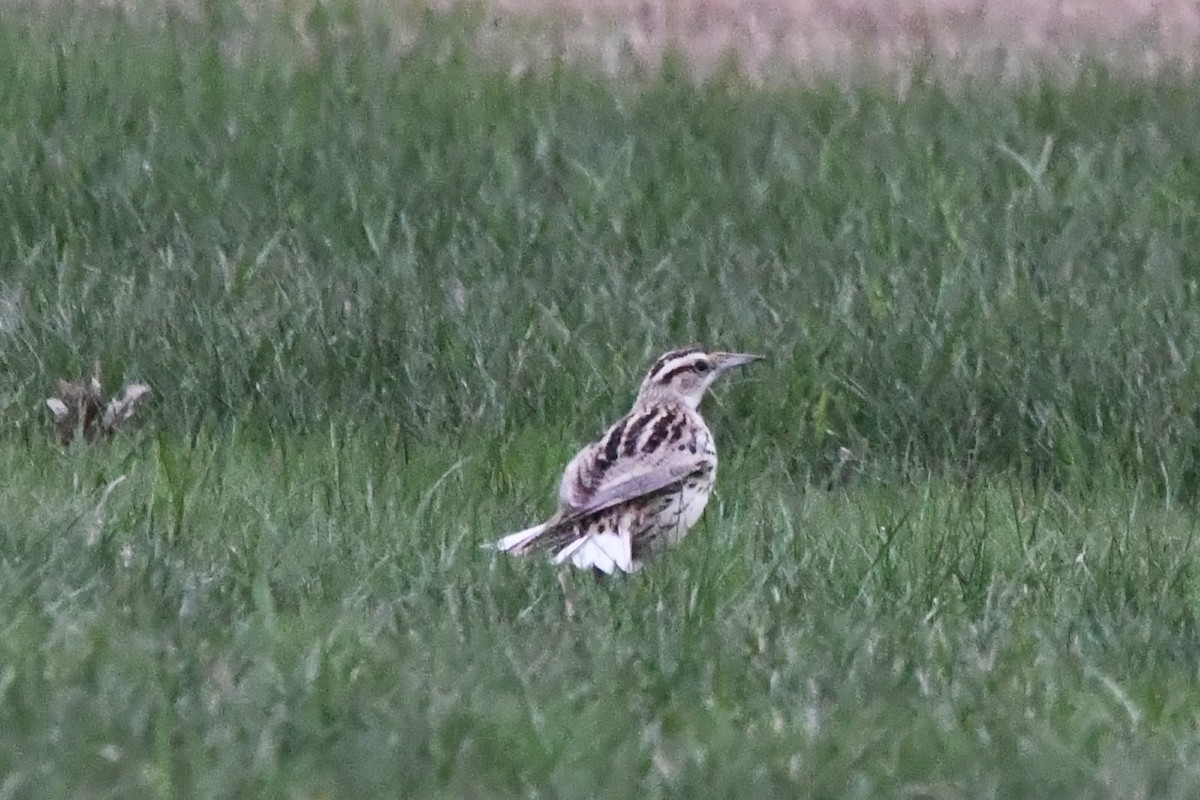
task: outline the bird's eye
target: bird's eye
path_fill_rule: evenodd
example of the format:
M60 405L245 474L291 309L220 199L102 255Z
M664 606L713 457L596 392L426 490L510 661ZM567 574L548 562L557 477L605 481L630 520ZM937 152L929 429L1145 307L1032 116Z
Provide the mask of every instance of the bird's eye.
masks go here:
M697 362L693 365L693 370L698 374L704 374L710 370L711 366L707 361L702 360Z

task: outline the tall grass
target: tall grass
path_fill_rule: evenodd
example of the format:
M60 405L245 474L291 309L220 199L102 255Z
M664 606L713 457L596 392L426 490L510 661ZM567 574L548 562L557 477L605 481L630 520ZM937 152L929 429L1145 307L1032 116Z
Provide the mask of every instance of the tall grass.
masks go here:
M739 796L766 792L815 797L1190 797L1197 791L1195 503L1200 432L1197 80L1183 75L1134 84L1095 67L1075 82L963 80L954 89L917 75L903 96L873 83L752 86L729 72L698 85L677 68L622 84L562 64L517 77L472 49L462 18L424 17L407 48L353 4L320 5L304 20L212 1L193 14L10 6L0 28L0 240L0 796ZM557 471L575 448L624 408L650 356L690 340L767 354L770 362L721 388L707 407L723 447L720 494L692 539L634 580L601 585L575 579L566 598L548 567L495 559L476 545L548 512ZM42 402L57 378L84 375L98 359L108 382L147 380L156 392L130 433L103 447L56 449ZM861 465L848 487L829 479L837 448L847 446Z
M696 87L674 71L635 86L616 86L566 67L514 80L478 61L463 42L439 28L397 56L368 19L309 20L307 47L287 40L277 20L250 24L222 5L199 23L159 12L140 22L100 11L48 21L19 15L4 24L6 71L15 75L2 99L4 204L0 212L8 317L0 358L18 385L6 398L7 416L22 429L42 424L33 406L50 374L79 372L97 356L115 373L144 375L160 390L162 424L187 431L205 414L308 427L340 414L402 426L410 434L532 425L612 411L653 352L673 342L700 340L767 351L776 366L739 408L767 438L788 438L806 466L842 443L912 465L1015 468L1057 478L1111 469L1194 489L1197 314L1195 84L1189 78L1127 85L1098 70L1072 85L999 86L981 78L954 92L917 80L903 99L885 90L782 87L753 91L731 74Z

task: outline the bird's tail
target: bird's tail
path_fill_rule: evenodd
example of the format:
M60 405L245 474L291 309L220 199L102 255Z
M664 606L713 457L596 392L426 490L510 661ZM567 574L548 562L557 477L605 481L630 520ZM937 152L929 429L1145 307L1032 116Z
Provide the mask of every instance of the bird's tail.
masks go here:
M549 527L549 523L542 523L531 527L505 536L494 543L492 547L502 552L510 552L516 555L522 555Z
M632 559L631 540L627 532L612 532L591 534L580 537L557 553L551 561L555 564L562 564L569 560L576 567L582 569L594 569L606 574L612 574L618 570L627 573L637 572L641 565Z

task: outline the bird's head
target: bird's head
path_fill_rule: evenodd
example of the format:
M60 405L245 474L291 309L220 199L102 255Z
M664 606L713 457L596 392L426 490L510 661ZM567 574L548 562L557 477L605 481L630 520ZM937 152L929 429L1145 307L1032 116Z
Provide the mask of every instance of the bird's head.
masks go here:
M688 347L667 352L658 358L651 367L641 385L638 396L638 400L665 400L676 401L693 408L697 408L710 385L730 369L763 359L757 355L707 351L699 347Z

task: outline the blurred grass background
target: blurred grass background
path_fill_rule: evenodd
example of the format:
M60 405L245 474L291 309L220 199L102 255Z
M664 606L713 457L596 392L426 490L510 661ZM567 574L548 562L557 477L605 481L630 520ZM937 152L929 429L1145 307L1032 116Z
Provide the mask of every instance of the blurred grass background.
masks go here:
M620 81L563 61L514 75L468 36L479 16L418 14L402 48L388 22L350 2L311 6L303 17L212 0L194 11L10 5L1 22L0 157L0 462L0 796L743 796L752 790L818 797L1191 797L1198 787L1195 515L1200 437L1197 79L1181 73L1136 80L1094 63L1074 77L962 75L952 85L918 69L900 92L886 79L753 82L731 67L697 82L679 53L656 71ZM576 448L624 410L647 363L662 348L692 341L767 354L769 363L720 389L707 407L723 451L721 494L689 543L631 582L575 586L578 618L569 624L550 568L495 559L476 545L548 513L559 468ZM98 359L108 386L145 379L155 392L127 435L104 447L57 450L43 403L57 378L85 375ZM839 446L860 458L858 480L826 491Z

